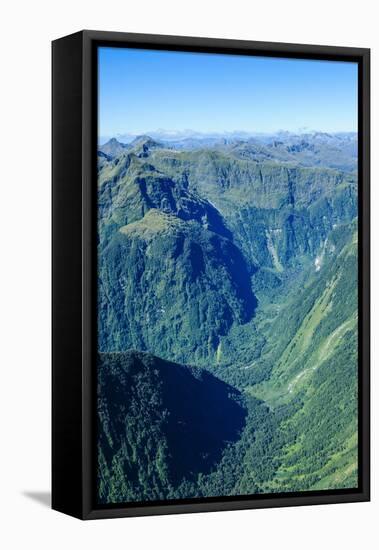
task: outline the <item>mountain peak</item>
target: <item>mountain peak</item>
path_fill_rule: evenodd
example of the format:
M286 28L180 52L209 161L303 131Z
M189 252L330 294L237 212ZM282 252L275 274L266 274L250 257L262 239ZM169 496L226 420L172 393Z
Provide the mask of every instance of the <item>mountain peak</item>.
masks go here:
M149 136L149 135L144 134L136 137L130 144L132 147L137 146L157 147L161 145L160 143Z
M107 141L106 143L99 147L99 151L103 153L104 153L110 157L115 157L117 156L126 149L128 149L128 145L125 144L120 142L115 138L114 137Z
M147 135L137 136L130 144L130 147L136 152L137 156L142 157L146 157L149 155L150 149L154 149L162 146L162 144L156 141Z

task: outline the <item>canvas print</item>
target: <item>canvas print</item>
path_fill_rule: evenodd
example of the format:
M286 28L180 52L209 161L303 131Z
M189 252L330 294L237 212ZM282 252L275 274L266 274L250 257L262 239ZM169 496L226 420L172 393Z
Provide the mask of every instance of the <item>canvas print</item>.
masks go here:
M97 394L97 503L105 505L206 498L350 489L358 487L358 354L357 241L358 191L357 161L358 67L353 62L137 49L125 47L98 47L98 213Z

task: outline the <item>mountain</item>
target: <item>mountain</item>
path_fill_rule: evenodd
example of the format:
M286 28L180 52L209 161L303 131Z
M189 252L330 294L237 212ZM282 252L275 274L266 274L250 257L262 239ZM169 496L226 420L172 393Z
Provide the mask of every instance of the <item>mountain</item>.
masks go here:
M150 158L158 170L164 171L176 182L185 175L189 187L216 207L251 265L272 269L277 273L301 260L304 256L314 259L333 225L344 223L357 216L357 203L356 199L357 179L355 174L327 168L308 168L269 161L260 161L238 158L233 147L230 151L210 150L179 152L162 149L154 152Z
M155 141L162 147L177 150L193 150L216 149L226 151L234 149L234 153L241 158L248 158L258 161L272 161L282 163L289 163L307 167L328 167L334 169L346 171L357 171L358 145L357 133L351 132L328 133L324 132L306 132L294 133L282 131L270 134L263 134L251 132L201 133L189 130L182 132L168 132L161 130L150 133L146 136L137 136L130 134L120 135L118 140L126 144L130 144L144 138ZM103 150L104 145L99 149Z
M128 145L125 144L120 142L115 138L112 138L104 144L100 146L99 151L102 153L106 154L110 159L116 157L121 153L128 149Z
M98 406L99 428L99 495L101 503L165 498L187 478L192 481L201 472L206 475L220 460L227 446L238 439L247 415L247 409L239 392L202 369L171 363L145 353L130 351L120 354L101 354L99 358L98 376L99 398Z
M328 168L346 171L353 171L357 169L357 160L358 154L357 139L350 136L347 137L338 135L318 134L306 134L299 136L292 136L283 140L278 136L263 143L259 139L253 138L245 142L236 143L233 153L242 158L249 158L257 160L264 160L295 164L307 167L317 167Z
M248 386L247 391L275 408L290 406L293 411L280 427L281 434L285 434L288 445L281 458L281 464L271 488L277 490L324 489L331 485L335 487L357 487L357 346L357 239L356 224L351 227L339 228L330 236L320 270L308 275L306 285L288 297L287 302L269 329L272 336L267 338L272 342L268 359L271 364L270 376L260 384Z
M157 170L151 163L145 160L145 154L137 156L134 149L130 153L122 155L107 165L100 166L99 179L99 196L98 205L100 217L100 223L105 226L113 225L119 227L140 220L150 208L155 208L165 213L171 213L186 221L194 219L211 230L225 236L229 235L221 216L215 207L196 193L188 188L185 178L181 177L179 181L175 182L161 170ZM144 141L142 146L149 150L149 145Z
M221 216L211 203L189 189L186 181L176 182L133 154L123 157L110 173L101 173L99 195L100 228L101 232L99 271L99 350L122 351L129 348L151 351L163 357L184 361L191 357L197 361L206 361L208 357L216 355L220 336L227 333L233 323L242 324L253 317L256 301L250 282L251 273L240 250L235 244Z
M102 425L99 486L102 502L279 492L355 487L357 482L357 207L356 134L312 133L297 135L285 131L272 136L172 136L167 140L141 135L112 154L98 152L98 274L99 412ZM202 424L195 420L218 387L224 389L244 418L232 436L220 436L212 450L201 448ZM185 412L193 429L191 437L203 460L186 450L191 463L182 461L174 435L181 439L182 404L175 400L176 387L180 400L189 404ZM220 428L211 412L207 433ZM193 397L182 392L183 372ZM192 384L189 374L200 373L201 384ZM128 479L144 480L140 488ZM131 401L134 411L125 410ZM124 442L129 433L131 444Z
M143 136L138 136L130 142L129 147L140 157L144 156L148 156L149 151L154 148L161 147L163 146L163 144L153 139L149 136L141 135Z
M151 350L163 357L171 357L184 362L191 355L195 361L201 361L216 355L220 336L226 333L232 324L247 322L252 316L257 303L250 285L249 273L242 255L230 240L202 227L198 222L183 222L180 218L152 209L141 220L122 227L109 243L102 254L99 275L100 294L99 299L99 345L101 350L113 349L119 351L133 347L143 350Z
M131 145L129 150L99 167L99 193L98 200L100 239L99 247L99 343L101 351L121 351L130 347L152 352L164 358L204 365L211 360L225 360L236 346L227 337L233 327L242 327L254 317L259 292L262 304L306 266L313 267L333 229L350 222L357 215L356 178L354 174L327 168L307 168L270 162L261 162L235 157L233 146L228 153L219 150L179 151L169 149L146 136L141 136ZM261 343L259 334L254 330L250 338L252 359L259 350Z

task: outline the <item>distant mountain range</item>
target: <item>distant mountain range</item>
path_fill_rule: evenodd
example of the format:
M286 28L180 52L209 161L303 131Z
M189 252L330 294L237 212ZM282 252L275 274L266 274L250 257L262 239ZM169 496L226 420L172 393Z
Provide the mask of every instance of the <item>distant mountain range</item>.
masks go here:
M325 140L337 138L344 139L356 139L358 133L354 132L326 132L303 129L296 132L291 132L284 130L269 133L261 132L234 131L230 132L201 132L193 130L173 131L159 129L155 131L149 131L144 134L138 133L123 133L107 137L100 137L99 142L103 144L113 138L124 143L129 143L139 136L144 135L150 136L154 139L161 141L179 141L191 139L200 140L214 139L215 140L246 140L254 138L264 142L278 139L299 138L306 136L313 136L318 139Z
M98 154L98 366L99 460L98 497L102 503L356 487L357 475L357 134L294 134L282 132L272 136L176 136L140 135L126 142L113 138L100 147Z
M162 132L153 133L149 136L141 136L125 135L118 138L112 138L100 146L99 150L113 156L128 148L132 148L141 140L153 140L159 147L171 148L181 150L206 149L235 150L239 152L241 156L248 156L253 160L275 160L279 162L293 163L305 166L325 166L348 171L355 170L357 166L358 145L356 133L338 133L332 134L319 132L298 134L283 131L275 134L253 134L249 135L245 133L213 134L205 135L193 132L178 135L173 133L168 135Z

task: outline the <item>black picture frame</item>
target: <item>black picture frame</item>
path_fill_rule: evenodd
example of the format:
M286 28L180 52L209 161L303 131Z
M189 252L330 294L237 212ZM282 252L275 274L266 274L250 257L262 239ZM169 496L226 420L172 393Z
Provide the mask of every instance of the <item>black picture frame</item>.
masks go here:
M52 300L52 508L81 519L89 519L258 508L368 501L370 497L370 49L276 43L93 31L85 30L52 42L52 160L52 204L53 220L52 277L53 281ZM358 216L359 305L358 344L359 368L359 489L330 490L296 493L141 503L122 506L114 505L99 508L95 505L94 490L96 451L95 393L96 387L95 359L96 354L96 222L97 78L96 48L101 45L153 49L326 60L356 61L359 68L358 175L359 179Z

